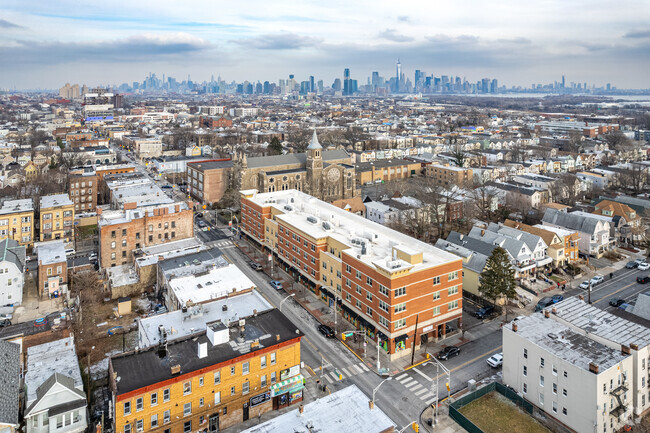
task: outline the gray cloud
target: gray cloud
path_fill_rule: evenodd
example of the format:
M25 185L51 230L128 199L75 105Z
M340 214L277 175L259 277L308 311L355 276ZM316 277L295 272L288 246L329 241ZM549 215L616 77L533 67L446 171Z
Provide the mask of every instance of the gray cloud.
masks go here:
M625 34L623 38L650 38L650 30L635 30L637 31L632 31Z
M13 29L24 28L24 27L8 21L3 19L0 19L0 28L7 29Z
M262 50L291 50L314 46L318 44L323 40L320 39L306 36L302 36L294 33L280 33L276 34L270 34L257 36L257 37L241 39L232 41L240 45Z
M399 34L393 29L387 29L379 33L378 37L385 39L395 42L410 42L414 40L412 37L404 35Z
M517 38L503 39L497 39L497 43L498 42L506 44L531 44L532 42L531 40L523 37L515 37Z
M397 17L398 21L403 22L410 22L411 20L409 16L403 15Z

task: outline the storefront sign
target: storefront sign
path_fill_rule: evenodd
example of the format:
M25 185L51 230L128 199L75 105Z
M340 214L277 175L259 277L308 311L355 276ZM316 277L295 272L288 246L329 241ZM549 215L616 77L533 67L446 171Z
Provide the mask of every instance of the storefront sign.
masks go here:
M286 379L297 375L300 374L300 365L295 365L288 369L281 370L280 375L280 379L281 381Z
M290 402L301 399L303 395L303 391L301 390L296 392L295 392L290 395Z
M428 332L432 330L433 330L433 325L430 325L425 327L422 329L423 334L424 333Z
M250 398L250 407L254 407L265 402L270 400L271 395L270 391L255 396Z
M293 393L301 390L304 388L303 381L304 380L303 375L298 375L286 380L273 385L271 388L271 397L273 397L284 394L289 393Z

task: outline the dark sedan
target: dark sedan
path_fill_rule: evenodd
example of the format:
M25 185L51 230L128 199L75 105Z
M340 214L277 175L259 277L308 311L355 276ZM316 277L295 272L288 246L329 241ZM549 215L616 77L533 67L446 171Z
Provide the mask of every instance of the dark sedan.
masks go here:
M329 338L333 338L335 336L334 332L331 327L330 327L326 325L322 324L318 326L319 333L320 332L325 336Z
M459 347L453 346L450 346L446 347L435 356L440 360L448 360L448 359L453 357L459 355L460 351Z
M637 277L637 280L636 278L637 283L644 284L650 283L650 275L646 275L648 276L641 277Z
M620 298L613 298L609 300L609 305L614 307L618 307L625 303L625 300Z

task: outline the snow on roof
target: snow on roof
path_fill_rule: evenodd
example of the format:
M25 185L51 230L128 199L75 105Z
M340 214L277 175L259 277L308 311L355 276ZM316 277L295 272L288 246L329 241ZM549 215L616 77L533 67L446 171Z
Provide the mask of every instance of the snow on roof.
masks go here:
M546 318L542 313L536 313L506 325L507 329L512 330L512 323L518 324L516 334L552 354L578 367L588 371L590 362L598 365L600 373L619 363L629 355L624 355L621 351L606 346L574 330L552 317Z
M303 414L299 414L299 409L293 410L244 431L243 433L299 432L311 432L328 433L351 432L380 433L395 427L393 421L376 405L373 410L369 408L368 397L355 385L351 385L343 389L321 398L305 405Z
M229 264L222 267L215 267L201 274L193 274L170 279L169 285L180 305L196 304L224 297L235 292L245 291L254 288L255 284L234 264Z
M57 194L53 195L42 196L40 199L40 210L47 208L65 206L70 206L74 204L69 198L68 194Z
M38 387L55 373L60 373L74 380L75 388L82 389L83 384L75 348L73 335L66 338L34 346L27 349L27 372L25 375L25 384L27 388L27 399L29 403L37 398L36 391Z
M67 261L65 249L65 244L63 240L57 240L53 241L41 243L36 247L37 249L38 260L40 265L45 265L63 262Z
M227 326L245 317L274 308L256 291L242 294L191 307L184 314L181 309L143 319L139 319L139 338L138 345L141 349L158 344L160 335L159 327L164 326L169 341L185 337L205 328L205 324L219 320Z
M33 199L29 198L30 199L8 200L4 201L0 210L0 215L9 214L19 212L24 212L33 211L34 209Z
M284 221L289 225L315 238L331 237L348 246L344 253L354 256L369 266L381 268L390 273L411 268L414 272L432 267L461 260L452 254L354 214L322 201L297 190L288 190L269 193L258 193L254 190L242 191L250 200L262 207L272 206L281 212L275 220ZM399 252L410 254L422 254L422 261L411 263L396 258Z

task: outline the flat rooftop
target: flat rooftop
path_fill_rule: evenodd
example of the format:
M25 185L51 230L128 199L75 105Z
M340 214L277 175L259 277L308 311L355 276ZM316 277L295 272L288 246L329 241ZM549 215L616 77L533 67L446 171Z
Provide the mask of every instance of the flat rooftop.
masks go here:
M2 204L0 211L0 215L10 214L14 213L34 211L34 206L33 199L29 199L9 200L5 200Z
M148 178L138 178L134 179L122 179L107 181L106 185L111 192L113 201L118 204L120 208L126 203L131 203L135 202L137 207L150 206L173 203L175 201L167 195L164 191Z
M170 278L169 283L170 288L174 293L178 302L182 305L196 304L220 298L254 288L255 284L234 264L229 264L219 267L215 266L199 274L193 274Z
M119 395L179 376L171 374L171 366L180 365L180 375L207 368L235 359L249 353L265 349L298 338L304 335L292 322L277 309L273 309L248 318L245 322L243 337L238 324L227 328L228 342L212 345L205 332L206 328L184 339L168 342L166 353L160 353L157 346L140 351L116 355L110 359L114 370L117 375L116 394ZM198 347L200 343L207 343L207 357L198 358ZM251 350L251 343L259 340L259 346Z
M37 398L36 391L39 386L55 373L60 373L73 379L75 387L80 388L83 386L81 374L74 343L74 339L71 335L70 337L34 346L27 349L27 371L25 375L25 384L27 388L27 401L30 402Z
M197 170L202 171L216 169L221 169L230 168L234 166L232 160L226 160L224 161L210 161L192 162L187 164L187 166Z
M236 323L241 319L252 315L256 312L260 313L273 308L256 290L227 298L191 307L185 313L181 310L177 310L163 314L150 317L139 320L139 337L138 346L142 349L159 343L160 339L159 327L163 326L167 333L168 341L180 339L197 332L197 330L204 329L206 323L210 323L219 320L227 326Z
M198 252L209 249L198 238L192 237L153 246L142 248L142 255L136 258L137 266L144 267L158 263L161 259L165 260Z
M56 240L58 241L53 241L41 243L36 247L39 265L46 265L63 262L66 262L67 259L65 251L65 244L63 240Z
M329 204L297 190L289 190L266 193L258 193L254 189L241 192L249 197L253 202L262 207L274 207L282 213L276 216L276 220L282 221L315 238L331 237L348 246L344 253L354 256L367 265L392 273L409 269L418 271L453 262L462 262L459 257L382 225ZM414 264L394 257L396 249L410 255L422 253L422 262Z
M630 355L624 355L621 351L606 346L588 337L551 317L547 318L542 313L536 313L517 321L508 323L506 327L511 330L513 322L517 324L517 335L540 347L550 353L580 368L588 371L591 362L598 365L601 373L620 362Z
M217 248L203 249L195 251L187 250L182 254L172 257L166 258L158 264L165 278L171 278L184 276L202 273L215 266L220 267L228 265L228 261L223 256L221 251Z
M53 195L42 196L40 199L40 209L55 207L66 206L72 206L73 203L67 194L57 194Z
M395 427L394 423L377 405L371 410L368 403L369 398L354 384L305 405L303 414L299 414L299 409L292 410L251 428L243 431L243 433L307 432L332 433L348 432L381 433Z
M153 209L166 208L168 209L168 214L172 214L176 213L175 205L179 205L179 211L188 210L189 208L186 202L173 202L168 204L162 204L154 206L145 206L140 208L124 210L107 210L102 212L98 219L98 226L100 227L110 225L121 224L129 222L136 219L144 218L146 216L153 216Z

